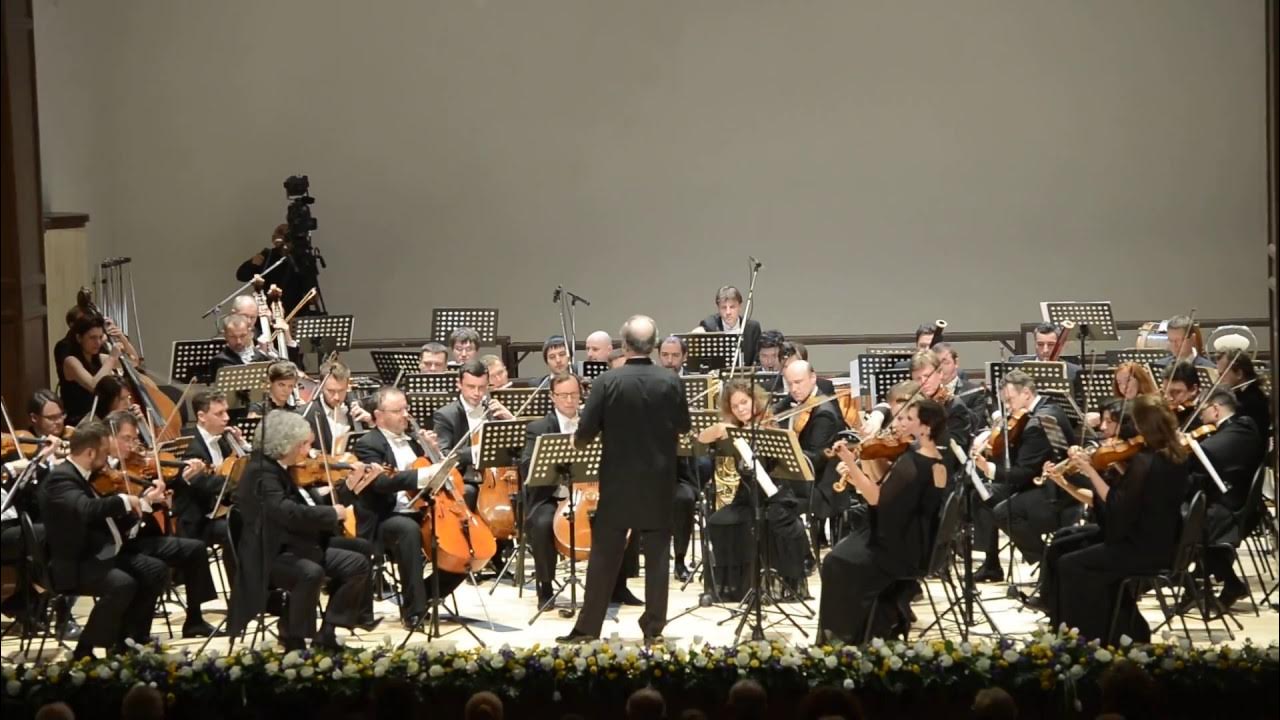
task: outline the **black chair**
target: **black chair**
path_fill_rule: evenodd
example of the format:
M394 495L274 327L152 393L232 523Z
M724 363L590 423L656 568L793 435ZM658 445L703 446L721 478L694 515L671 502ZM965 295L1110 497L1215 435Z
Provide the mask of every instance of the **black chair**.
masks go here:
M1255 474L1244 503L1240 509L1232 513L1232 522L1230 530L1220 538L1214 538L1209 550L1231 554L1237 573L1246 584L1247 595L1256 616L1260 614L1250 586L1246 577L1238 546L1244 542L1249 552L1256 576L1262 579L1263 571L1259 563L1260 556L1263 563L1269 563L1266 552L1260 541L1251 535L1262 516L1263 502L1262 492L1265 479L1265 465L1260 465Z
M65 604L70 614L70 603L68 594L56 590L50 571L50 564L45 545L37 535L29 515L24 512L19 514L21 536L30 564L26 580L30 582L36 593L32 606L40 609L32 613L33 620L40 616L43 620L45 629L40 632L40 644L36 655L42 657L46 642L52 630L59 646L68 650L72 649L56 635L55 627L54 608ZM27 656L37 630L31 627L32 623L28 623L24 625L20 645L20 652Z
M889 587L889 593L902 582L920 582L934 614L934 620L919 632L921 637L936 625L945 640L943 621L946 615L950 614L963 639L967 639L968 630L959 613L959 606L962 596L954 584L949 566L955 540L960 530L961 512L961 496L959 492L951 492L944 501L928 559L926 564L920 572L907 576L897 578ZM932 578L941 582L948 605L940 614L928 582ZM884 592L873 600L863 642L869 642ZM902 639L907 640L911 630L907 626Z

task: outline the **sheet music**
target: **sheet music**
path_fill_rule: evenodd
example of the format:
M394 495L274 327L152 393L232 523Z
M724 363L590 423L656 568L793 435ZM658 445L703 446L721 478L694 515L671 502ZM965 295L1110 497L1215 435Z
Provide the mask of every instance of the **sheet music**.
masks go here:
M765 492L767 497L772 498L778 491L777 487L758 460L756 460L747 442L742 438L737 438L732 442L742 460L750 466L754 465L756 481Z
M1215 483L1221 493L1226 494L1228 489L1215 468L1202 449L1201 445L1196 439L1188 437L1189 444L1193 452L1198 458Z
M986 484L981 478L974 465L955 439L950 439L950 447L953 453L964 466L974 488L983 502L989 501L991 493Z

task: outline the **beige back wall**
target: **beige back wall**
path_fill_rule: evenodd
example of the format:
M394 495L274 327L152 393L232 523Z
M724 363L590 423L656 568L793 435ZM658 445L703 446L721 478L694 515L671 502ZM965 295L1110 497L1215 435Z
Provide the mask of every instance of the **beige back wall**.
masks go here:
M541 338L559 327L550 291L560 283L593 300L579 315L580 336L597 325L613 330L631 312L652 313L664 331L687 329L709 311L716 286L746 283L748 254L766 261L755 300L762 323L791 332L888 332L943 316L957 329L993 329L1036 319L1038 299L1111 299L1123 318L1157 318L1195 306L1203 317L1266 315L1263 3L1259 0L883 1L662 0L655 2L460 0L303 1L35 0L45 204L90 213L94 254L133 256L149 357L166 360L169 341L206 335L200 312L234 287L234 268L262 245L284 213L283 177L310 174L320 228L314 239L330 265L320 280L330 311L355 313L359 337L425 334L432 305L500 306L502 332L523 339ZM839 368L846 352L817 352L820 367Z

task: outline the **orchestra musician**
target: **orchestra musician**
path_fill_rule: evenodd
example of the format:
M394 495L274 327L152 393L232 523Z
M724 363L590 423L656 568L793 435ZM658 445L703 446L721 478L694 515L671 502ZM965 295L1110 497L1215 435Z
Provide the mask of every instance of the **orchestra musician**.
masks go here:
M837 434L845 428L837 403L833 401L819 404L808 411L791 416L784 422L785 428L796 432L800 446L812 469L815 488L811 491L806 481L789 481L797 495L812 514L813 520L810 530L815 556L818 549L827 543L824 527L824 520L837 516L847 504L847 498L837 498L833 490L834 474L827 472L828 459L825 452L835 442ZM807 360L794 359L786 363L782 375L787 384L788 394L772 408L775 414L786 412L796 406L819 396L818 376Z
M1212 360L1200 354L1193 339L1198 336L1199 330L1193 319L1189 316L1180 315L1170 318L1166 323L1166 334L1170 355L1158 361L1158 365L1165 366L1179 362L1189 362L1195 367L1213 368L1215 365Z
M350 399L351 370L347 365L336 359L321 368L322 383L319 391L301 412L316 434L316 442L321 452L331 454L338 454L338 440L347 437L350 433L363 431L372 421L372 416L357 402Z
M358 536L391 553L397 565L402 586L401 618L406 629L415 629L427 606L427 586L423 580L424 562L421 531L421 512L411 508L411 497L428 484L435 474L431 467L416 468L410 467L427 453L422 443L436 441L436 433L424 432L417 436L407 434L410 424L407 399L403 391L392 386L383 386L372 397L374 429L361 436L352 450L360 461L387 468L357 496L355 503ZM466 578L462 574L440 572L441 597L447 597ZM439 443L442 453L448 448Z
M488 372L491 390L511 388L513 384L509 376L508 370L505 364L498 355L490 354L479 357L480 361L485 367Z
M987 416L987 400L983 383L963 377L958 364L958 354L951 343L943 342L935 345L931 350L937 357L939 362L940 387L938 392L960 401L969 411L971 424L976 426L978 419ZM936 393L933 399L939 399ZM957 438L958 442L963 438Z
M463 442L456 452L459 458L457 468L464 478L465 486L464 490L467 507L474 511L482 478L475 465L474 445L478 442L477 430L485 419L509 420L513 417L509 411L499 403L490 401L487 368L477 360L471 360L459 369L457 387L459 396L433 413L433 427L442 451L447 452L469 435L469 442Z
M259 425L255 445L261 449L250 458L235 493L235 506L243 521L236 544L239 558L237 582L233 584L228 617L228 633L237 638L266 605L271 587L288 591L287 612L280 625L280 643L288 650L301 650L310 638L313 648L340 649L334 628L355 626L360 620L360 612L370 578L370 561L363 553L336 547L329 542L332 536L340 533L341 523L350 509L340 504L329 506L309 504L291 479L288 468L307 459L313 437L305 419L293 412L273 411ZM331 593L318 634L315 625L319 595L327 583Z
M589 334L585 342L586 354L585 360L589 362L608 362L610 354L614 348L612 339L609 333L603 330L596 330Z
M173 512L179 535L204 541L208 545L226 545L228 536L226 519L222 517L213 518L219 502L228 503L232 500L231 488L226 487L227 477L218 472L226 459L246 453L250 449L239 428L230 424L227 399L224 393L217 391L201 391L192 396L192 409L196 417L196 429L184 453L184 459L196 459L204 464L206 471L184 482L173 482L170 486L173 496ZM229 580L235 579L235 553L223 546L222 556Z
M919 325L915 331L914 336L914 342L917 351L928 350L932 348L937 327L936 322L930 322Z
M299 373L296 364L287 360L271 362L267 369L268 386L266 395L260 400L252 402L248 407L247 418L263 417L272 410L283 410L291 412L298 412L293 396L297 385Z
M209 361L209 371L211 378L216 378L218 370L224 367L263 362L269 362L273 359L257 348L254 342L255 327L249 318L238 314L230 314L222 321L223 336L227 346Z
M627 360L626 351L622 348L614 348L609 354L608 360L609 364L609 369L616 369L625 365Z
M1075 386L1081 367L1075 363L1056 359L1052 356L1059 347L1060 334L1064 328L1054 323L1045 322L1038 325L1033 331L1035 353L1030 355L1014 355L1010 357L1010 362L1015 363L1030 361L1046 362L1053 361L1063 362L1066 368L1067 377L1072 386Z
M781 372L781 356L783 345L786 339L782 332L775 330L762 332L757 351L757 361L762 371L769 372Z
M59 395L67 412L69 424L76 424L93 408L94 392L99 381L114 374L120 366L122 354L134 354L117 326L112 323L108 332L107 319L94 315L87 315L80 317L70 331L76 342L57 365ZM109 337L112 342L111 350L103 352Z
M572 368L572 355L568 348L565 338L559 335L553 335L544 342L541 350L543 359L548 369L548 375L541 379L545 380L548 377L567 372L575 372Z
M1131 593L1121 597L1115 636L1108 637L1119 582L1123 577L1148 574L1167 567L1177 542L1181 520L1180 506L1188 484L1187 449L1179 440L1176 420L1162 398L1144 394L1133 401L1133 423L1145 441L1140 451L1129 459L1118 477L1110 481L1093 467L1087 451L1073 446L1068 453L1071 461L1066 471L1082 474L1088 479L1101 523L1100 541L1061 555L1044 590L1052 627L1063 623L1079 629L1082 637L1099 639L1105 644L1114 644L1122 633L1139 643L1150 642L1150 628L1136 608L1136 597ZM1046 473L1061 473L1048 461L1043 468Z
M81 424L71 435L68 461L56 465L40 487L39 503L47 534L59 539L48 547L50 577L56 591L98 597L72 655L77 659L91 656L96 646L112 651L125 652L125 639L148 643L157 599L166 586L169 570L164 562L146 555L126 541L129 528L139 517L146 503L162 501L164 493L163 485L157 485L140 495L99 496L90 483L93 475L107 466L111 432L104 422L93 420Z
M1244 350L1233 349L1220 354L1217 363L1221 386L1233 392L1236 398L1239 415L1251 418L1258 432L1261 449L1264 455L1269 445L1270 431L1272 423L1270 402L1262 387L1254 362Z
M720 396L719 406L721 421L702 431L697 438L698 443L715 446L715 487L729 489L732 499L708 518L707 527L715 561L713 572L720 598L727 601L739 601L752 586L757 565L756 534L752 479L738 459L736 450L727 440L727 427L745 428L755 423L772 426L769 397L765 390L748 379L729 380ZM805 595L806 562L810 557L806 531L800 516L800 502L789 483L776 483L778 487L775 495L765 498L763 492L756 496L765 504L767 555L769 567L777 572L782 581L783 592L799 598ZM773 464L762 462L767 473Z
M992 483L990 500L979 508L976 517L978 547L985 552L984 561L973 577L979 582L998 582L1004 578L998 551L997 530L1004 530L1028 562L1039 563L1045 548L1042 536L1072 523L1080 517L1080 505L1055 484L1034 485L1033 480L1040 475L1045 461L1061 459L1067 447L1076 444L1075 431L1062 409L1037 393L1035 379L1020 370L1012 370L1003 378L1001 392L1011 429L1019 416L1025 414L1021 431L1017 433L1011 431L1008 446L1009 466L1005 467L1003 455L988 459L976 442L973 450L974 464ZM1056 448L1046 427L1056 427L1066 444Z
M216 629L203 619L201 605L217 597L209 567L207 547L203 540L161 534L161 528L154 526L152 516L145 506L142 515L129 531L125 547L159 560L179 572L186 587L186 617L183 627L183 637L207 637ZM145 449L140 438L140 427L136 416L127 411L118 411L106 416L105 421L111 436L108 446L108 466L120 470L131 465ZM187 483L205 472L205 464L197 459L188 459L173 483ZM151 506L169 503L169 487L163 479L151 480L153 488L159 490L158 497L145 491L142 495Z
M257 337L262 342L254 342L258 349L265 355L274 360L289 360L300 366L302 363L303 355L298 343L292 335L290 326L281 319L272 317L270 324L275 328L279 328L285 340L287 357L283 358L278 357L275 346L265 338ZM233 301L233 312L244 316L249 319L251 328L258 330L260 326L260 309L257 301L252 295L237 295Z
M94 391L95 404L94 409L94 418L103 419L113 412L124 410L132 412L137 418L142 418L143 414L141 409L134 400L133 394L122 376L111 375L101 379L97 384Z
M898 586L898 579L922 575L933 540L936 520L944 499L949 475L936 439L946 437L947 413L938 402L922 398L894 417L894 427L900 436L913 438L916 443L899 457L879 484L866 476L856 462L851 465L841 462L838 466L869 507L867 531L848 534L822 561L822 587L818 623L818 643L837 641L863 643L868 627L876 637L887 637L911 618L909 607L903 607L904 594ZM877 597L883 598L875 617L870 614Z
M437 342L428 342L422 346L420 353L419 372L424 373L442 373L448 371L448 350L444 345Z
M975 433L976 420L964 402L944 389L945 374L941 371L942 362L940 355L932 350L924 350L915 352L909 365L912 380L920 385L920 392L924 398L934 400L943 406L947 415L947 437L934 439L945 444L954 439L963 448L970 444ZM958 459L949 451L943 457L953 473L959 469Z
M659 364L663 367L674 372L680 377L686 374L685 364L688 356L687 343L684 338L675 335L671 335L663 339L659 347Z
M645 555L645 611L639 625L647 644L660 639L666 620L672 499L675 493L678 438L692 427L682 384L668 371L655 366L650 358L659 339L656 324L649 316L632 316L622 327L622 344L628 358L625 365L596 379L575 433L575 445L581 450L604 432L599 484L601 492L593 525L593 546L587 570L584 606L571 633L557 641L580 642L598 638L605 615L611 586L617 582L629 531L637 538Z
M736 333L741 336L741 345L740 356L741 364L750 366L756 364L761 331L760 323L752 318L742 323L743 296L737 288L732 286L723 286L715 294L716 313L704 318L691 332L723 332Z
M1200 420L1197 414L1200 394L1199 377L1195 367L1189 362L1176 362L1166 367L1164 374L1164 383L1165 397L1176 416L1180 428L1191 430L1199 426Z
M452 365L459 366L465 364L474 358L478 352L480 341L479 333L470 327L458 327L451 332L448 339L448 345L452 354Z
M694 521L694 513L698 496L702 489L694 459L690 457L677 457L678 481L674 501L673 542L674 577L682 583L693 576L686 563L686 557L692 536ZM687 357L687 342L682 338L672 335L665 338L659 346L659 364L679 376L683 376Z

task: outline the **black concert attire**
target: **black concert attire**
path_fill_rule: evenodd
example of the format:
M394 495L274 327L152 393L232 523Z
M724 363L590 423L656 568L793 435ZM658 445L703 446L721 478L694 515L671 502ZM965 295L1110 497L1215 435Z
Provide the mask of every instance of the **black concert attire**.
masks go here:
M670 537L677 478L678 437L692 428L688 408L680 378L646 358L632 357L624 365L597 378L580 417L574 443L583 448L601 434L605 433L600 471L600 497L593 525L593 545L587 571L584 605L572 634L599 636L609 599L609 588L617 583L629 531L638 539L645 555L645 611L639 622L646 637L659 636L666 623Z
M996 468L991 488L992 498L976 510L975 517L978 548L986 554L981 570L999 573L1001 568L998 553L998 529L1006 532L1028 562L1039 563L1046 548L1041 536L1076 522L1081 514L1081 505L1055 484L1048 481L1037 487L1032 480L1042 475L1044 463L1049 460L1058 461L1065 457L1065 450L1076 442L1075 432L1064 412L1044 397L1038 396L1022 431L1009 448L1010 467L1005 468L1003 455L988 459ZM1045 428L1046 423L1057 424L1067 446L1057 449L1051 442Z
M1191 361L1194 367L1203 367L1216 369L1216 364L1207 357L1193 350L1193 356L1189 359L1185 357L1177 359L1171 353L1153 363L1156 366L1163 369L1176 362L1182 362Z
M314 280L299 272L294 261L287 260L269 273L263 276L267 287L274 284L281 289L281 304L288 310L297 305L314 284ZM239 282L250 282L258 274L286 255L283 249L274 245L265 249L243 262L237 269L236 277ZM309 305L299 312L304 315L312 313Z
M1217 424L1217 432L1199 441L1201 448L1228 489L1224 495L1197 458L1189 461L1191 483L1188 492L1204 491L1207 499L1207 539L1211 547L1206 549L1206 564L1210 573L1219 579L1232 594L1244 587L1244 582L1234 573L1232 552L1223 545L1238 547L1243 540L1232 516L1243 508L1255 475L1263 460L1256 427L1250 418L1236 413Z
M102 356L98 355L87 361L79 351L77 346L77 351L65 354L62 358L57 359L56 369L58 380L58 393L67 414L66 424L73 426L77 424L88 414L94 405L94 391L85 389L73 379L66 376L63 365L63 360L67 357L76 357L82 364L87 372L92 376L96 375L102 368Z
M872 636L886 636L909 615L899 602L898 581L922 575L931 549L936 521L946 491L933 484L934 467L944 463L913 450L898 457L880 485L878 504L868 506L866 531L850 533L823 559L821 573L822 583L817 640L819 644L835 640L852 643L862 643L870 623ZM874 618L870 613L877 597L883 597Z
M299 408L289 400L282 404L278 404L268 395L260 400L252 402L248 405L247 413L259 416L265 416L274 410L282 410L295 413L300 412Z
M351 420L349 405L345 402L334 408L330 408L325 402L322 392L317 391L315 398L300 411L315 434L315 446L327 453L333 453L335 439L349 433L360 433L366 429L363 422Z
M329 537L340 532L340 524L332 507L308 505L286 470L278 461L256 454L249 461L236 492L235 505L242 518L242 528L237 542L239 575L229 605L228 628L232 637L240 635L250 621L266 608L270 588L277 587L288 592L287 610L281 626L281 641L287 649L300 649L305 639L316 635L315 622L320 593L328 580L331 591L317 643L336 645L333 627L351 627L358 622L370 575L369 559L358 552L329 546Z
M433 413L433 429L442 452L446 453L471 432L472 427L482 422L485 416L484 406L470 408L458 397ZM463 442L457 453L458 461L457 468L464 478L465 488L459 490L464 490L467 507L474 512L482 478L475 466L473 454L474 447L471 441Z
M713 572L721 601L740 601L752 586L757 565L755 501L764 502L766 553L767 566L777 572L782 586L774 589L773 597L788 596L802 598L807 594L805 586L806 562L810 557L808 536L801 518L801 503L790 482L774 480L778 492L767 499L762 489L752 498L754 479L744 471L731 442L721 441L714 446L716 456L714 481L719 485L737 483L731 502L717 510L707 519L707 529L714 559ZM774 461L761 460L767 474L774 466Z
M697 467L693 458L681 456L677 458L677 472L678 480L674 500L673 537L673 555L678 570L685 567L685 559L691 542L698 496L703 491L697 476Z
M211 380L216 379L217 373L222 367L272 361L271 357L265 354L254 346L242 353L233 352L229 347L225 347L209 361L209 376Z
M813 518L810 529L811 535L815 548L824 542L823 520L840 515L848 506L849 500L846 493L836 494L832 487L836 478L834 471L835 463L830 463L824 452L833 445L839 432L846 428L835 400L814 406L809 412L795 415L783 422L786 428L795 431L802 451L812 467L814 482L798 481L786 481L801 501L801 508L811 513ZM789 394L774 406L773 412L777 414L788 411L798 404ZM810 397L816 397L820 393L816 387Z
M739 325L741 332L742 361L744 365L751 366L756 364L758 356L758 348L762 330L759 322L753 319L747 320L744 327L742 318L739 318ZM708 332L725 332L722 318L717 312L700 321L699 326Z
M1181 521L1180 505L1188 484L1187 463L1175 464L1159 453L1146 449L1130 460L1121 478L1111 485L1105 501L1095 501L1101 512L1101 542L1062 555L1056 564L1056 579L1046 583L1044 600L1048 603L1051 623L1055 627L1062 622L1079 629L1083 637L1111 643L1125 633L1137 642L1149 642L1151 629L1136 608L1136 596L1129 594L1122 598L1115 637L1105 637L1111 621L1118 582L1125 576L1148 573L1167 567L1177 542Z
M1260 380L1254 380L1234 393L1238 404L1237 414L1252 419L1255 428L1259 434L1259 450L1264 456L1268 448L1272 422L1270 402L1267 395L1260 386Z
M553 529L556 510L561 500L568 497L568 491L558 485L532 486L524 484L527 479L537 438L548 433L570 432L576 428L576 418L568 423L561 421L558 413L554 410L543 418L526 425L526 441L521 456L519 469L524 495L524 539L530 548L533 559L537 593L540 604L551 598L558 553L554 540Z
M202 540L207 545L223 545L222 556L229 583L235 580L235 553L227 550L226 546L229 541L226 517L211 518L218 504L229 505L232 500L232 488L227 487L227 478L218 472L223 461L237 456L230 439L223 435L211 437L198 425L182 459L199 459L205 463L206 471L186 482L179 475L167 484L172 491L173 516L180 536Z

